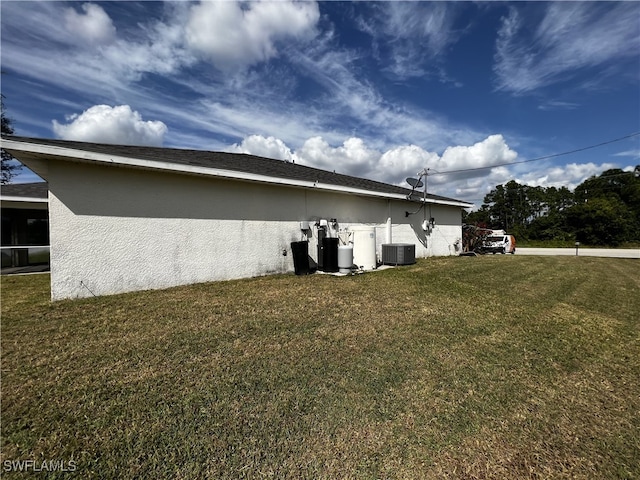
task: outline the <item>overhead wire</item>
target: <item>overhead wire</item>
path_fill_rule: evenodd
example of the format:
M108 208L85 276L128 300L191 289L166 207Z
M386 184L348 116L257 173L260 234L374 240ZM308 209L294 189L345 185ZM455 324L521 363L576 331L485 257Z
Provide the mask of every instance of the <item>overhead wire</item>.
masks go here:
M640 132L635 132L624 136L596 144L568 151L519 161L509 162L487 166L453 170L445 171L435 171L429 174L430 176L435 175L442 175L455 173L459 173L482 170L511 165L521 164L555 158L588 150L614 143L640 135Z

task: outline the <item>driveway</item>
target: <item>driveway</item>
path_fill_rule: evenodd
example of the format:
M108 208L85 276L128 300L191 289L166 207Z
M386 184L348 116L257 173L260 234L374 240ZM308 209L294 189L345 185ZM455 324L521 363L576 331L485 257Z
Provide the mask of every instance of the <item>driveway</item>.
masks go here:
M631 258L640 259L640 249L622 249L578 248L578 256L610 257L625 258ZM523 255L549 255L556 256L560 255L571 256L576 256L576 248L525 248L517 247L516 254Z

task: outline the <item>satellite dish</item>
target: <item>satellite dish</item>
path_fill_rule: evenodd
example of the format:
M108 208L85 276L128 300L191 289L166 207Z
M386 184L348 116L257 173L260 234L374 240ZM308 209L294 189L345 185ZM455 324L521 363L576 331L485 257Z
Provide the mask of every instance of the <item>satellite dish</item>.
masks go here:
M423 184L421 181L421 180L413 178L406 178L407 183L413 187L415 190L415 188L419 188L423 186Z

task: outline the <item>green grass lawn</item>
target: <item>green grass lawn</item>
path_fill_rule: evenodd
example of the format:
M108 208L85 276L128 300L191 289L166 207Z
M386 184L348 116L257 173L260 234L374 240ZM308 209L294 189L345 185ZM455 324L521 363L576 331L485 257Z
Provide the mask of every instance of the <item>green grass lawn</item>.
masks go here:
M73 301L49 303L49 275L2 277L2 413L1 466L5 476L11 460L71 461L75 472L48 472L49 478L580 478L640 478L640 264L637 260L571 257L486 256L425 259L415 265L349 277L283 275ZM33 479L33 472L13 474Z

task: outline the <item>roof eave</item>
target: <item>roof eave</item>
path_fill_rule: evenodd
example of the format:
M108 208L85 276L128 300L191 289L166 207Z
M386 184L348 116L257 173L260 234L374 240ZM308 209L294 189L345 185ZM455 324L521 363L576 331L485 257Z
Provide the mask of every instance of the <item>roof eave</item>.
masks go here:
M49 202L48 198L35 197L15 196L5 196L0 194L0 200L6 202L19 202L42 203L47 203Z
M2 139L2 148L10 152L23 152L69 159L69 161L75 161L144 169L215 177L270 184L297 187L352 194L362 196L411 201L416 201L403 194L374 191L323 183L269 176L245 172L182 164L162 162L144 159L111 155L50 145L23 142L9 139ZM433 203L466 208L473 205L457 201L447 201L427 198L426 200L420 198L419 202Z

